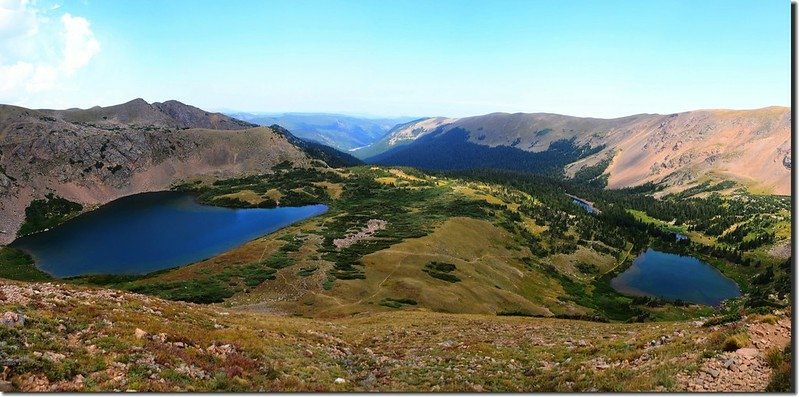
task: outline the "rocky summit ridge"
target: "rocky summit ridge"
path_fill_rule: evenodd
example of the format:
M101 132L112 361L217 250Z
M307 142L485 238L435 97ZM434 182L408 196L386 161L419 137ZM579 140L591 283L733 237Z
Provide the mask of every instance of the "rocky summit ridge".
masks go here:
M217 113L212 113L175 101L149 104L140 98L120 105L87 109L51 110L35 110L0 104L0 245L11 242L25 217L25 209L32 201L52 194L89 207L103 204L120 197L143 192L168 189L171 185L185 178L205 175L216 178L268 172L275 165L284 162L299 166L308 166L312 159L304 149L291 142L295 138L266 127L260 127Z

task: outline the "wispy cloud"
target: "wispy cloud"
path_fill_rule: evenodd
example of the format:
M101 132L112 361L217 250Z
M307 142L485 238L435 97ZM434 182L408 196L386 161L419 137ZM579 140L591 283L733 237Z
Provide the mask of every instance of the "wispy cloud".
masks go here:
M0 0L0 103L17 103L30 95L55 89L62 83L68 80L79 70L89 64L91 60L100 50L100 44L91 29L90 22L85 18L65 13L56 19L49 16L60 7L39 7L33 2L26 0Z

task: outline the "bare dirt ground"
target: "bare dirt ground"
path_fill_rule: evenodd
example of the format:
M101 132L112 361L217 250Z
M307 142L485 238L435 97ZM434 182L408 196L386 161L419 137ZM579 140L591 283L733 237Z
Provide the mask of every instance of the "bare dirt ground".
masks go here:
M387 222L384 220L374 219L370 219L364 227L359 231L354 233L348 234L342 238L336 239L333 240L333 244L339 249L348 247L360 241L371 238L377 232L386 228Z

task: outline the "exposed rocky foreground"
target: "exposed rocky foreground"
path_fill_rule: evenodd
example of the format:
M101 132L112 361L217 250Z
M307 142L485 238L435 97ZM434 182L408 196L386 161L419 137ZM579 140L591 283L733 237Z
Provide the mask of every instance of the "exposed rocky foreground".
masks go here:
M12 241L25 215L25 209L32 200L42 198L49 192L84 205L100 205L126 195L167 189L173 184L186 178L208 175L214 178L230 177L251 173L267 173L274 165L287 161L297 166L309 165L312 159L283 132L243 122L217 113L211 113L174 101L150 104L140 99L106 108L97 107L84 110L33 110L0 104L0 245Z
M677 379L680 386L689 391L738 391L755 392L765 390L769 383L772 371L768 364L766 354L772 349L781 349L790 344L791 330L791 318L784 317L773 324L766 323L748 324L744 325L752 339L752 347L744 347L734 351L724 353L705 360L698 373L685 373L678 375Z
M765 319L775 319L775 325L752 318L726 325L702 327L702 321L625 324L609 324L557 319L444 314L421 311L370 313L327 321L240 312L219 307L171 302L136 294L47 283L22 283L0 280L0 366L0 389L28 391L176 391L180 390L327 391L345 390L420 391L605 391L764 390L770 375L759 355L788 341L791 319L783 312ZM731 334L748 331L753 343L738 351L721 354L718 344ZM736 361L727 368L719 369L730 357Z

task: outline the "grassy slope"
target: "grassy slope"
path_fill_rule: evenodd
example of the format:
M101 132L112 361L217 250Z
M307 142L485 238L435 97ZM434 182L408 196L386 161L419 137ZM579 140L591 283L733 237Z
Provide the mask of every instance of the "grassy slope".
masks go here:
M630 245L620 250L598 242L580 242L574 251L560 249L566 237L576 242L580 232L570 225L562 238L549 232L552 225L548 215L528 210L544 205L534 195L500 185L423 174L408 168L355 167L344 170L278 170L278 175L183 186L198 190L203 201L215 202L220 198L235 199L247 205L256 205L270 197L286 205L325 201L332 207L328 213L255 240L210 259L135 280L115 278L94 278L87 281L169 298L204 303L224 301L225 306L314 317L335 317L357 313L415 309L482 314L521 313L528 315L563 316L596 315L614 320L641 319L685 319L712 313L711 309L697 305L676 306L655 302L644 302L620 295L606 284L635 257ZM332 241L362 228L370 218L386 220L388 226L373 237L343 249L334 248ZM453 275L458 282L443 281L424 269L431 261L456 265ZM745 286L753 270L706 258ZM544 256L532 252L527 238L535 238L549 253ZM664 222L647 216L646 220L666 226ZM524 229L531 237L518 234Z
M628 209L627 211L631 214L637 219L643 222L653 224L665 230L672 232L684 234L688 233L686 227L679 225L675 225L672 223L657 219L650 216L645 212L637 210Z
M745 331L741 324L704 328L685 322L606 324L569 320L432 313L418 310L389 312L327 320L317 320L233 311L219 307L189 304L109 290L54 284L33 284L0 280L0 312L10 310L25 314L26 325L14 328L0 327L2 356L11 364L8 378L16 389L32 390L247 391L267 390L340 391L352 390L415 391L582 391L681 390L674 377L682 371L697 371L703 358L717 354L726 336ZM665 336L667 342L649 347L649 342ZM148 333L137 337L136 328Z
M416 174L409 170L359 167L349 170L344 181L312 183L324 188L332 210L326 214L245 244L217 257L141 280L115 286L172 297L167 286L190 290L199 296L216 294L220 287L228 290L227 306L245 306L251 310L279 311L306 316L337 316L367 311L385 311L397 309L383 304L386 299L412 299L416 305L403 305L399 308L425 308L437 311L494 314L504 312L516 312L550 316L554 314L574 315L587 314L594 311L561 298L566 294L557 277L544 268L530 265L533 256L520 238L497 224L505 218L503 211L493 212L492 222L467 216L457 216L463 202L482 203L490 208L504 208L509 212L517 212L519 201L536 203L532 197L496 186L477 183L468 183ZM383 248L369 248L369 242L354 245L353 249L364 246L356 255L364 278L351 280L330 278L336 267L325 254L329 241L363 225L363 220L371 217L389 219L386 232L377 234L375 239L393 242ZM246 285L237 277L219 278L220 274L256 264L278 254L285 241L297 239L299 247L286 255L292 264L276 271L274 277L259 285ZM558 271L568 274L583 283L590 283L594 274L585 275L575 268L576 263L596 261L598 269L605 270L616 262L615 257L581 247L576 253L553 255L553 261ZM372 205L361 196L350 196L337 200L353 178L364 178L378 183L387 194L384 199L377 193L367 197L384 211L358 215L354 213ZM250 183L233 188L233 193L218 191L219 195L202 194L211 201L216 197L236 197L254 204L264 193L252 191L282 188L274 184L256 187ZM451 283L432 277L422 269L431 260L454 264L459 282ZM455 210L441 210L433 216L424 214L425 207L452 205ZM402 202L407 194L406 207L387 208L387 200ZM394 222L400 218L410 218L407 224ZM419 235L415 238L395 238L394 236Z
M504 246L510 239L506 232L485 221L462 217L449 218L428 236L408 240L364 257L363 261L367 279L343 281L335 285L329 293L338 302L353 302L342 305L331 305L323 314L337 313L341 314L361 310L379 303L386 298L415 300L419 306L442 312L491 314L509 310L520 310L543 315L552 315L551 309L559 312L567 309L557 302L558 291L563 291L555 281L535 269L526 268L522 260L522 252L508 249ZM461 281L452 283L432 277L423 271L425 265L434 261L456 265L454 273ZM316 302L307 299L306 303Z
M18 249L10 247L0 247L0 278L35 281L43 281L51 279L51 276L37 268L34 263L33 258L29 255Z
M155 277L137 281L133 285L204 279L234 267L258 262L275 254L287 239L295 237L302 242L298 250L289 254L293 265L278 271L275 279L254 287L238 291L228 303L232 305L261 304L255 307L276 307L288 312L306 315L340 315L371 309L389 310L378 303L385 298L415 298L421 306L443 311L492 313L519 309L538 314L553 314L546 306L555 308L557 312L582 312L586 310L557 302L558 285L554 280L525 265L521 259L531 254L514 243L512 235L488 222L466 217L457 217L431 222L435 229L424 237L408 239L363 257L365 280L337 280L330 291L323 288L327 272L332 269L331 263L319 258L323 239L317 232L348 213L334 210L327 214L250 242L209 260L163 273ZM452 284L434 278L420 271L426 263L435 259L456 263L463 280ZM399 185L419 179L397 170L388 177L375 175L374 180ZM333 198L341 194L341 184L326 182L322 185ZM231 194L253 202L259 196L251 190ZM301 269L318 269L307 275L298 275ZM449 201L462 195L452 193ZM450 190L446 185L436 189ZM415 203L419 208L426 203ZM516 245L509 251L507 245Z

